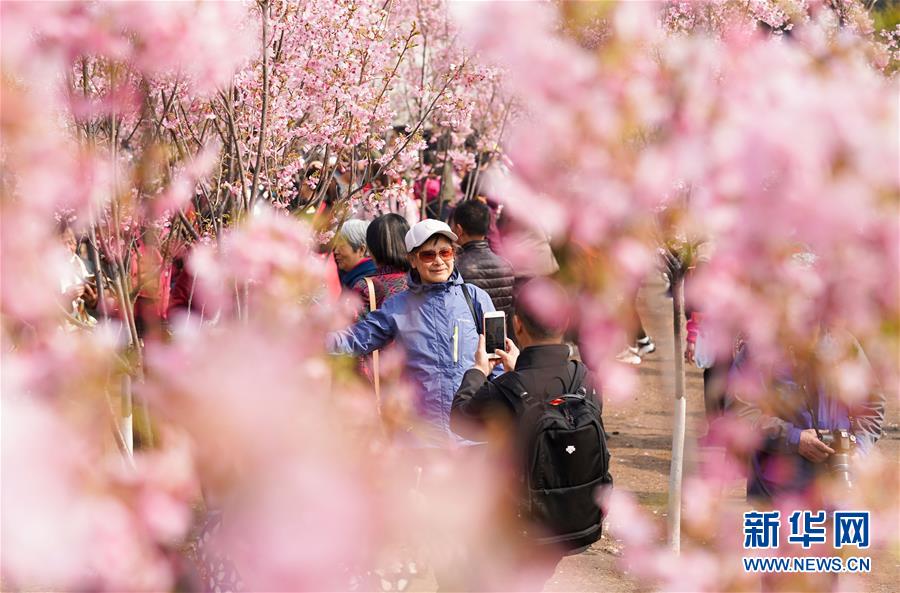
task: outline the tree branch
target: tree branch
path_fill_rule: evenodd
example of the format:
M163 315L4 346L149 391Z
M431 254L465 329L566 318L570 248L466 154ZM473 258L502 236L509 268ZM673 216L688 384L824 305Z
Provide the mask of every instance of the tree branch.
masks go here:
M260 171L262 164L262 158L265 140L267 118L269 85L268 58L268 15L269 5L268 0L264 0L260 5L262 16L262 50L263 54L262 69L262 97L261 120L259 138L250 197L248 205L248 211L252 210L254 204L257 198L259 192L258 183Z

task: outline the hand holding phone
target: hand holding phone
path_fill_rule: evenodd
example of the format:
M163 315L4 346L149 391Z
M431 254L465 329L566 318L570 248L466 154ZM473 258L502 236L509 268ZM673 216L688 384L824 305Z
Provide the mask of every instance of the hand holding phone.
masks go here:
M506 350L506 342L507 338L506 331L506 314L502 311L485 313L483 333L485 337L485 348L489 359L496 359L501 358L495 352L495 350Z
M496 350L495 353L498 359L498 363L502 364L505 371L514 371L520 351L513 342L513 341L508 338L506 340L506 346L504 350Z
M473 368L480 370L485 376L490 375L493 369L496 364L495 360L489 358L485 346L485 337L483 334L478 336L478 347L475 351Z

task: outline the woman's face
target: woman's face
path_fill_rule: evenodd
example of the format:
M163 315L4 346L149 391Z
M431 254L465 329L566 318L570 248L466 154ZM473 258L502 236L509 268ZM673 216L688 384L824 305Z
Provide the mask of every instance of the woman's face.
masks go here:
M338 238L333 249L333 253L336 264L340 270L347 272L353 269L365 256L365 249L354 250L345 240Z
M414 254L409 255L411 266L416 269L423 283L428 284L440 283L448 280L454 270L454 250L451 241L442 235L438 235L426 241Z

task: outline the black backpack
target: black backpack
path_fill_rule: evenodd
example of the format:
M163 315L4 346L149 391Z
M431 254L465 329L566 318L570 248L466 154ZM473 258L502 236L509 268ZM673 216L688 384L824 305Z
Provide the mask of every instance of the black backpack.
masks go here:
M519 374L513 371L500 376L494 382L511 401L516 411L517 440L518 448L523 457L522 491L520 517L534 526L539 535L526 531L525 535L540 544L551 544L570 551L585 547L600 539L603 514L597 503L597 489L612 486L612 478L609 472L610 457L599 406L593 399L588 397L583 383L587 370L581 362L570 361L572 380L565 392L546 399L529 393Z

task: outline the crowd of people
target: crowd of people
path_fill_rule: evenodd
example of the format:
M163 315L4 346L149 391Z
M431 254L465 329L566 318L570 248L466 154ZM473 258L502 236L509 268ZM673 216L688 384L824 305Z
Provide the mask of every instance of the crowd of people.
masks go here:
M378 386L378 366L364 362L394 342L404 353L404 376L415 390L415 420L391 435L401 446L439 451L480 449L497 434L507 434L521 458L522 487L518 504L529 509L517 518L528 526L531 553L541 556L547 579L563 554L580 552L599 538L603 516L594 492L612 484L602 414L602 377L597 377L580 362L568 318L549 318L529 304L529 292L537 286L555 292L560 303L567 301L565 290L551 279L558 269L548 237L540 229L505 220L500 206L470 179L460 189L456 203L438 203L439 179L422 184L419 195L435 218L416 219L412 211L379 213L350 212L327 247L343 298L352 300L358 311L354 324L327 337L328 351L361 358L361 370ZM730 379L744 370L753 348L737 339L733 357L712 353L705 342L701 309L688 310L686 361L704 369L706 411L711 424L726 415L747 423L760 437L760 445L748 461L748 497L762 505L786 494L808 493L823 474L839 473L850 486L848 459L869 451L881 435L886 398L876 387L852 407L843 401L816 368L785 353L782 368L776 369L776 406L745 397ZM72 229L62 224L59 237L71 254L69 268L59 287L72 310L67 310L67 328L90 327L101 314L116 315L119 303L108 295L106 304L100 302L98 282L115 291L86 238L79 241ZM177 255L160 279L159 294L136 318L153 311L201 311L184 255ZM630 294L632 339L617 360L636 365L657 349L637 315L636 294ZM507 237L528 241L533 255L527 266L515 266L499 254ZM500 347L487 350L486 318L502 312L506 338ZM825 327L813 340L827 350L835 333ZM539 427L555 423L558 435L550 439ZM533 500L535 490L546 493L542 500Z
M411 381L417 389L420 416L429 430L415 445L436 447L477 446L491 433L485 426L500 423L513 436L528 422L528 393L538 402L567 403L559 396L578 391L598 405L597 417L602 427L600 390L603 381L587 372L580 379L571 364L575 345L566 343L568 325L547 325L539 312L527 308L528 280L520 283L512 266L492 251L487 238L491 217L488 205L474 200L460 203L450 214L451 226L433 219L422 220L404 233L410 271L406 285L395 297L382 301L355 325L332 336L329 346L332 352L364 356L396 340L404 349ZM686 360L704 370L704 400L710 426L710 444L716 445L715 423L726 417L738 420L759 437L757 448L747 459L747 497L752 504L766 506L788 495L827 506L824 483L852 488L852 461L870 450L881 436L886 401L858 343L853 350L872 388L852 405L840 396L840 387L826 380L824 369L794 356L787 348L778 369L774 369L774 397L761 399L744 394L736 376L760 370L747 363L753 347L736 338L732 357L713 352L703 334L702 312L689 309ZM485 351L484 315L498 309L507 314L509 338L503 350ZM633 365L656 348L634 311L635 341L617 358ZM836 356L838 329L822 328L812 339L824 359ZM582 503L571 489L557 501L568 517L578 517ZM546 548L554 567L563 553L584 549L576 545ZM592 486L611 484L606 466L594 472ZM546 462L559 469L564 461L549 450ZM553 528L557 545L579 529L563 533ZM390 243L397 244L405 226L399 224ZM567 299L562 288L549 281L563 303ZM591 442L606 444L603 428ZM377 245L379 230L370 237L370 245ZM590 544L595 540L590 537L573 541ZM532 462L521 469L526 479ZM553 518L541 517L545 529ZM592 524L600 526L599 511ZM376 218L375 229L385 228Z
M540 282L565 300L565 291L551 280L534 279L515 289L513 267L489 249L485 236L489 221L488 206L474 200L459 204L451 216L453 228L439 220L425 219L408 228L389 214L375 219L366 230L366 242L376 263L371 276L379 281L368 286L355 276L347 291L361 297L362 317L348 329L329 335L328 348L332 353L366 357L395 341L405 353L405 376L415 388L417 422L398 431L395 438L405 446L441 450L469 448L474 452L491 440L486 424L525 425L527 416L532 424L518 440L522 445L519 455L537 454L537 441L544 442L537 459L521 466L540 467L540 476L525 476L522 493L534 489L553 494L527 506L531 511L519 519L535 523L529 554L539 559L546 580L563 554L583 550L599 538L602 517L593 495L598 487L611 484L606 438L600 415L600 399L595 381L580 362L570 366L573 350L565 341L569 321L560 317L551 322L528 306L531 288ZM542 440L536 420L551 399L566 415L573 414L565 394L573 394L572 408L588 406L583 427L564 419L553 439ZM486 351L485 318L499 309L509 316L502 322L510 329L501 347ZM354 222L349 233L341 232L335 250L339 266L363 230ZM403 284L384 279L397 276L396 267L383 264L400 254L402 245L409 271ZM361 256L345 273L345 278L363 265ZM511 383L514 375L521 383Z

